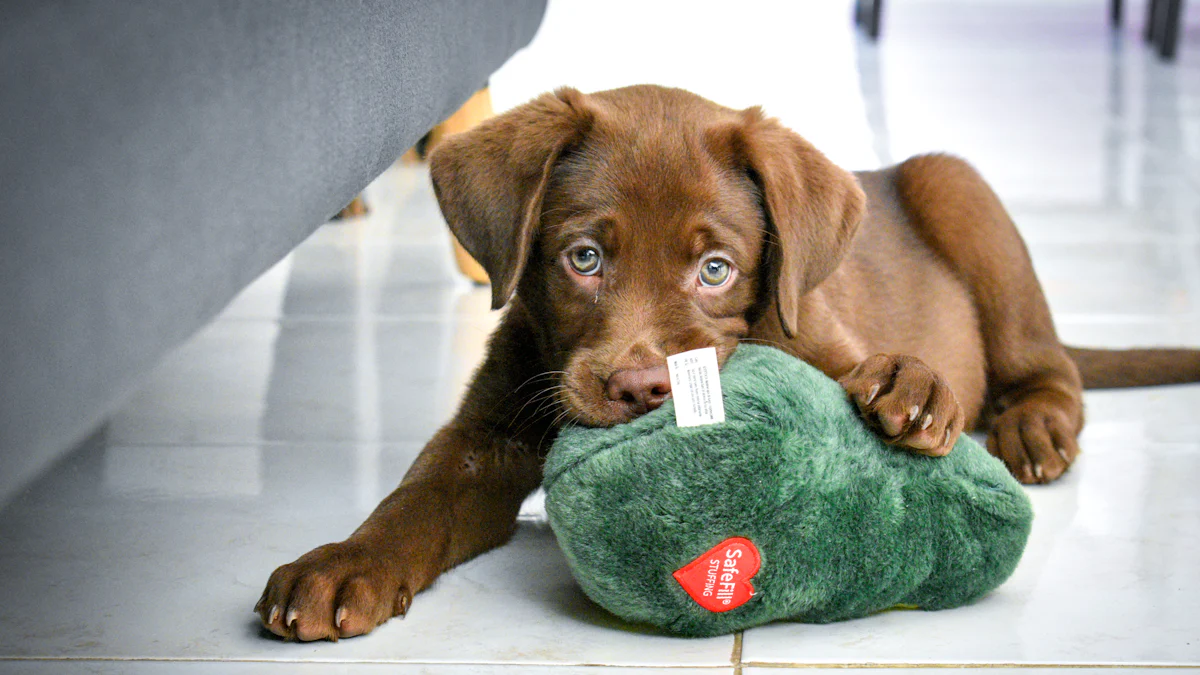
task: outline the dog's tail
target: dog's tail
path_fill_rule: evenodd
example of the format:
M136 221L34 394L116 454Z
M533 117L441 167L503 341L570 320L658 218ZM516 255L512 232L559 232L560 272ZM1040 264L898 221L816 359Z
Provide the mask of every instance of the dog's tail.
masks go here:
M1066 350L1079 369L1085 389L1122 388L1200 382L1200 349L1174 348L1098 349L1066 346Z

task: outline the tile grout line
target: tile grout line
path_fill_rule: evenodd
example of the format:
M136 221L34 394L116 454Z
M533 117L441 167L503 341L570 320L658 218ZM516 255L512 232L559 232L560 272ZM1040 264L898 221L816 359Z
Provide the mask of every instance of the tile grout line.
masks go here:
M355 325L361 322L355 315L341 314L301 314L281 314L276 316L236 315L216 317L200 330L219 324L235 324L239 325L252 324L338 324ZM419 324L460 322L467 325L477 324L481 327L490 326L493 320L492 310L482 314L471 312L450 312L445 314L427 313L404 314L392 313L372 313L367 315L370 321L383 324L393 324L410 323Z
M1146 323L1161 324L1195 317L1195 311L1163 313L1099 312L1069 312L1053 313L1055 320L1070 323L1103 324L1121 325ZM282 324L290 323L305 324L356 324L360 320L353 315L330 313L325 314L311 313L283 314L273 316L248 314L215 317L206 327L217 324L252 324L259 323ZM490 324L493 316L490 310L482 314L467 311L443 313L374 313L369 315L371 320L390 324L407 322L423 324L430 323L442 323L453 321L467 323Z
M611 668L653 670L678 669L703 670L723 670L729 666L723 665L637 664L613 664L590 662L533 662L477 661L466 662L422 660L391 661L376 659L335 659L299 658L283 659L255 658L186 657L48 656L0 656L0 664L20 662L87 663L157 663L258 664L303 665L307 664L330 665L371 665L394 666L428 665L439 666L480 666L514 668L570 668L574 667L595 668Z
M1009 669L1020 670L1043 669L1144 669L1167 670L1193 670L1200 668L1200 664L1125 663L1085 663L1071 664L1049 663L932 663L910 662L882 663L877 662L849 663L844 662L818 663L752 662L740 662L738 674L741 666L765 669L937 669Z
M175 448L210 449L234 448L282 449L295 448L311 450L316 449L326 449L331 446L376 447L383 449L409 449L409 446L422 446L428 443L428 438L408 440L359 440L347 439L286 440L266 439L262 440L244 439L237 439L226 442L218 440L207 440L195 442L173 440L157 441L117 441L105 445L104 449L142 449Z
M604 664L584 662L572 663L521 663L494 661L462 662L430 661L389 661L374 659L281 659L259 658L183 657L49 656L15 656L0 656L0 662L96 662L119 663L230 663L359 665L444 665L522 667L587 667L632 668L650 670L674 668L717 669L726 666L667 664L660 665L638 664ZM845 662L811 663L761 662L742 660L742 632L735 635L731 659L735 675L742 675L744 667L781 670L788 669L915 669L923 668L940 669L1015 669L1019 670L1042 669L1126 669L1193 670L1200 668L1200 664L1124 663L1080 663L1072 664L1050 663L937 663L903 662L887 663L871 662L855 663Z

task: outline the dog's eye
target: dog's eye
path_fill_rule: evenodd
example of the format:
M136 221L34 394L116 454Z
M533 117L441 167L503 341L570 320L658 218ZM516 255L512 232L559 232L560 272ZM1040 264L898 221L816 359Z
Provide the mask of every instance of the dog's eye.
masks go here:
M600 271L601 265L601 256L599 251L592 247L580 247L569 252L568 257L569 263L574 271L583 276L591 276L596 274Z
M732 270L731 264L727 261L719 258L713 258L704 262L700 268L699 277L701 285L708 287L717 287L723 285L730 279Z

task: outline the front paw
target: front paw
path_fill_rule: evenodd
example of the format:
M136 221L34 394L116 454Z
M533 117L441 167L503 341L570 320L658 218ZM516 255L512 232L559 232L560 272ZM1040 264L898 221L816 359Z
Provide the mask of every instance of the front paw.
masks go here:
M866 359L839 381L856 405L865 422L887 442L929 456L945 456L953 448L963 428L964 415L955 395L943 378L918 359L909 356L880 354Z
M306 641L356 636L367 633L393 616L406 614L411 604L412 594L383 555L357 544L342 542L320 547L275 570L255 608L264 627L281 637Z
M1069 404L1062 403L1053 393L1042 396L1034 396L1010 407L992 421L987 441L988 450L1005 463L1012 475L1025 484L1049 483L1061 477L1071 465L1080 452L1076 439L1079 424L1073 424L1069 414L1064 410Z

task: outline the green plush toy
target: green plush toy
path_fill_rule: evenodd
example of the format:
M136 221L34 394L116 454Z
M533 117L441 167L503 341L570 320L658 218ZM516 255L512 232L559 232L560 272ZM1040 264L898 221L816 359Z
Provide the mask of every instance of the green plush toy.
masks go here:
M965 434L946 458L930 458L887 446L865 426L840 386L811 366L772 348L742 345L721 372L727 421L709 426L677 427L672 402L627 424L607 429L564 428L546 461L544 483L549 520L578 582L589 597L616 615L690 637L723 634L782 619L821 623L860 617L901 605L933 610L969 604L1004 582L1017 566L1030 531L1032 516L1030 501L1001 463Z

